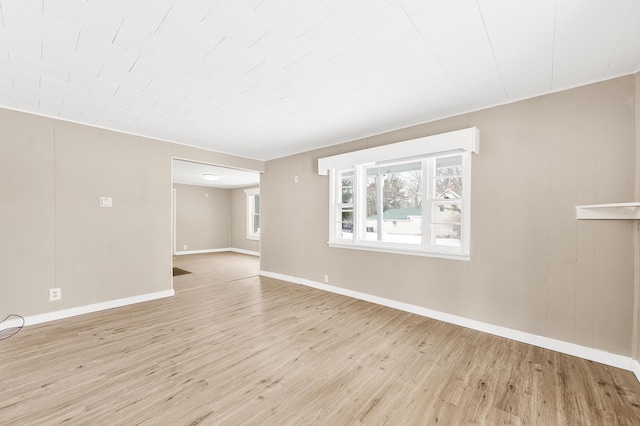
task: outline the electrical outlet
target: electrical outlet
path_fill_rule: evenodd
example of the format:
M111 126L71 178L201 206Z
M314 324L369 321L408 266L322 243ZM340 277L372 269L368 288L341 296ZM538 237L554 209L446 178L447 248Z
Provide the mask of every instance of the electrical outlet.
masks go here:
M325 274L323 280L324 278L324 283L328 283L329 281L329 276Z
M187 244L183 245L183 250L187 250L187 245L185 245Z
M49 301L54 301L61 300L61 288L53 288L49 289Z

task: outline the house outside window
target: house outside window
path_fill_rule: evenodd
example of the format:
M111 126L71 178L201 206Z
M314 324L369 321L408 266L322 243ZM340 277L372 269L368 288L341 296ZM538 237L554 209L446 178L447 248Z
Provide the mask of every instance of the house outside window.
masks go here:
M247 239L255 240L259 240L260 236L260 197L259 188L254 188L245 190L247 202Z

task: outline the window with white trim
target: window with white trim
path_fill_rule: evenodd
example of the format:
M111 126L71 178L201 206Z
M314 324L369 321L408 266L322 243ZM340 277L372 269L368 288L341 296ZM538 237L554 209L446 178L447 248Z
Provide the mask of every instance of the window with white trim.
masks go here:
M247 201L247 239L259 240L260 236L260 197L259 188L254 188L245 190Z
M462 259L469 259L470 249L471 152L478 152L478 130L473 128L447 134L418 139L320 159L318 172L330 175L330 246Z

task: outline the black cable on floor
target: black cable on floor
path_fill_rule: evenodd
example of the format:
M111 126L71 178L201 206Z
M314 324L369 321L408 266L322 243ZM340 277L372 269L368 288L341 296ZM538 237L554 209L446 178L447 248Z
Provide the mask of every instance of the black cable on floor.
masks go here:
M0 322L0 340L5 340L13 336L19 332L23 328L25 324L25 319L21 315L15 314L9 314L5 319ZM21 324L18 326L10 326L3 328L6 321L7 325L12 320L16 319L17 318L21 319Z

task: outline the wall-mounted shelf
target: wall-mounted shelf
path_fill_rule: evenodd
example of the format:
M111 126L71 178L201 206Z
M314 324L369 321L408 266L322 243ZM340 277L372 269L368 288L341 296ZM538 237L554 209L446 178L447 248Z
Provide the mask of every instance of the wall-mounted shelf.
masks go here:
M640 219L640 202L631 202L627 203L623 203L601 204L576 206L576 211L577 219Z

